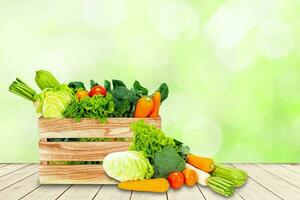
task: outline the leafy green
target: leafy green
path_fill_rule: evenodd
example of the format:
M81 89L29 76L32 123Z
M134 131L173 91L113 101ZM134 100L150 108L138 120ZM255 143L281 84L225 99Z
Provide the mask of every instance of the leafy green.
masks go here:
M183 143L175 139L174 140L174 141L176 145L178 153L185 161L186 159L187 154L191 153L190 152L190 148L188 146L184 146Z
M185 160L179 156L177 152L174 148L170 146L167 146L162 149L164 150L155 153L153 161L154 171L155 171L154 176L155 178L162 177L166 178L169 174L175 171L182 171L185 167Z
M108 94L104 97L101 95L96 95L92 97L86 97L80 100L80 101L76 99L71 102L66 109L63 115L67 118L74 118L79 121L82 118L91 118L98 119L103 122L113 113L114 109L114 104L112 95Z
M75 92L79 90L85 90L85 88L84 83L76 81L72 81L74 82L70 82L68 85L68 87L73 89L74 93Z
M145 123L143 120L139 120L131 125L134 135L132 143L129 149L142 152L149 160L151 164L153 163L153 159L156 152L162 151L163 147L169 146L174 147L176 150L176 145L173 139L166 136L165 135L160 129L153 126Z
M161 94L161 102L162 102L166 99L167 99L169 92L168 85L166 83L162 83L159 87L158 90Z
M135 81L133 85L133 87L134 91L135 91L142 96L147 95L148 95L148 89L144 87L137 81Z
M104 83L104 88L108 91L112 90L111 89L111 83L109 81L105 80Z
M43 90L41 94L38 95L39 105L37 108L37 112L42 114L43 117L48 118L63 118L63 114L69 104L74 98L74 94L72 90L66 85L64 84L60 86L55 88L47 88Z
M135 110L136 104L139 98L138 94L134 90L130 90L126 88L125 84L122 81L118 80L112 80L113 85L113 89L111 89L110 82L106 80L105 83L108 93L109 93L113 96L114 104L114 111L111 117L133 117Z
M98 83L93 80L90 80L90 86L91 90L94 86L100 85Z
M106 173L111 177L119 181L140 180L151 178L154 172L153 168L149 162L143 155L142 153L135 151L123 151L121 152L117 152L111 153L106 156L103 161L103 167Z

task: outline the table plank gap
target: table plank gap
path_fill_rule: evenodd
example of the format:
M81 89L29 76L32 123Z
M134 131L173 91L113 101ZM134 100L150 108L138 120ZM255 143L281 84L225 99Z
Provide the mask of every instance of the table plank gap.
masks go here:
M50 199L52 200L57 198L65 192L71 185L41 185L41 186L32 192L21 198L19 199L26 200L42 200L40 199L46 200Z
M278 166L288 169L297 173L300 174L300 164L279 164Z
M0 191L1 191L10 186L21 180L22 180L35 173L38 172L38 165L37 165L33 164L35 165L30 165L16 171L14 171L14 172L2 177L0 177Z
M31 164L9 164L11 165L7 165L1 168L0 169L0 177L2 177L12 173L16 171L25 167L29 166Z
M69 189L58 198L56 199L61 200L70 200L68 199L77 200L83 200L81 199L88 200L92 200L93 198L99 190L99 188L102 186L96 185L72 185Z
M275 194L277 196L282 199L300 199L300 193L298 188L279 178L254 165L252 164L232 164L236 167L246 171L251 178L256 181L256 182Z
M13 200L21 198L34 190L40 186L38 183L38 174L37 172L23 179L8 187L1 191L0 192L0 199L11 200Z
M120 190L116 185L103 185L99 192L95 197L94 200L117 200L115 199L122 200L129 200L131 195L131 191Z
M170 188L168 192L168 199L171 200L177 200L190 199L205 200L201 193L197 187L190 187L184 186L179 189L180 190L175 190Z
M92 200L96 199L95 198L98 194L103 186L104 185L100 185L99 189L98 190L92 199Z
M282 179L295 186L299 188L300 190L300 174L297 174L297 173L287 169L281 167L275 164L256 164L256 166L257 166L277 177Z

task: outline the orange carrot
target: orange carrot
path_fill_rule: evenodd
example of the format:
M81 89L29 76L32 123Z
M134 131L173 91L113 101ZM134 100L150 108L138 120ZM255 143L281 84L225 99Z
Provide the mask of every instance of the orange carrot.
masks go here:
M165 192L168 190L169 186L169 185L168 181L164 178L154 178L156 179L151 179L136 181L128 181L119 183L118 186L120 189L127 190L139 191L150 192Z
M201 157L196 155L190 154L188 154L187 157L187 163L188 163L195 167L208 173L212 171L214 169L215 165L213 160L209 158Z
M149 116L149 115L153 109L154 104L152 99L151 98L147 96L143 96L143 97L139 99L137 103L135 112L134 117L139 118L141 118Z
M149 117L153 117L152 118L160 116L159 115L159 111L161 100L161 95L159 91L156 91L153 95L152 99L154 104L154 106L152 111Z

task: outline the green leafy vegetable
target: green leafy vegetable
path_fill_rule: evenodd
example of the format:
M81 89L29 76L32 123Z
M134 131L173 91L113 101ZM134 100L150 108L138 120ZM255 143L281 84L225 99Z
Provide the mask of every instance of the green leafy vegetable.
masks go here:
M183 143L175 139L173 139L177 147L178 153L184 160L186 160L186 156L190 153L190 148L188 146L184 146Z
M70 82L68 85L68 87L73 89L74 92L77 92L79 90L85 90L85 87L83 83L82 82L74 81L75 82Z
M122 151L124 152L119 152L111 153L106 156L103 161L103 167L106 173L111 177L119 181L139 180L148 179L152 177L154 172L153 168L147 159L140 152L134 151Z
M155 178L162 177L166 178L170 173L176 171L180 171L184 170L185 166L185 162L184 159L179 156L177 152L174 148L170 146L165 146L162 151L158 152L155 153L153 161L154 171L155 171L154 176Z
M94 88L92 87L99 85L98 83L93 80L90 80L90 88Z
M243 185L247 180L247 174L245 171L238 169L230 167L227 167L223 165L217 164L214 169L214 170L211 175L216 177L220 177L232 182L234 185L234 187L239 187Z
M63 118L63 113L69 104L74 98L74 94L72 90L66 85L64 84L56 88L47 88L43 90L41 94L38 95L39 105L37 108L37 112L42 114L43 117L48 118Z
M166 136L165 135L160 129L153 126L145 123L143 120L139 120L131 125L134 135L132 143L129 149L142 152L149 160L152 165L153 163L153 159L156 152L162 151L164 147L169 146L174 147L176 150L176 145L173 139Z
M79 121L82 118L91 118L98 119L103 122L113 113L114 109L114 105L112 95L108 94L104 97L101 95L96 95L92 97L86 97L82 99L79 101L76 99L71 102L66 109L63 115L67 118L74 118Z
M28 100L35 102L37 97L37 95L35 91L33 89L18 78L16 78L16 79L9 87L9 91L22 97Z
M111 89L111 83L109 81L105 80L104 83L104 88L108 91L112 90Z
M158 90L161 94L161 102L162 102L166 99L167 99L169 93L168 86L166 83L162 83L159 87Z
M126 89L126 86L122 81L118 80L112 80L113 87L114 89L118 87L125 87Z
M135 81L133 85L133 89L139 94L142 96L148 95L148 89L142 86L141 85L138 81Z

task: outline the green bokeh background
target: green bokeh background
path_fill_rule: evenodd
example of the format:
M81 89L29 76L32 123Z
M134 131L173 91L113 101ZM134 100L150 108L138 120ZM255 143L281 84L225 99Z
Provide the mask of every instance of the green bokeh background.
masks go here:
M87 83L92 78L100 82L105 79L121 79L129 85L135 80L139 80L153 92L161 82L168 82L170 90L170 96L161 109L164 131L170 136L183 141L196 153L213 157L219 162L300 162L300 46L300 0L229 0L225 1L209 0L101 0L21 1L0 1L0 87L1 97L0 162L38 162L38 140L37 119L34 108L31 103L8 92L9 83L18 77L36 88L34 81L34 76L37 69L47 69L54 73L61 82L80 80Z

